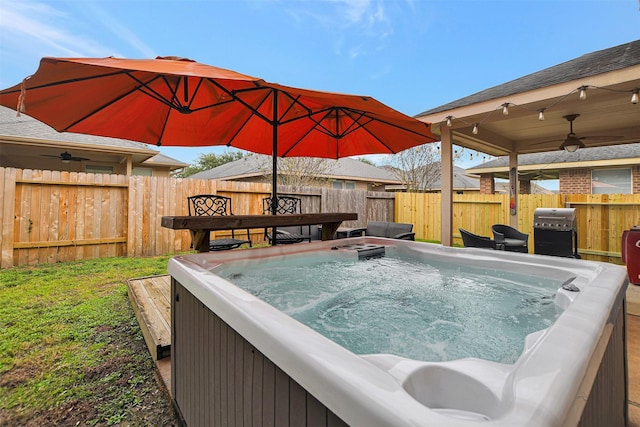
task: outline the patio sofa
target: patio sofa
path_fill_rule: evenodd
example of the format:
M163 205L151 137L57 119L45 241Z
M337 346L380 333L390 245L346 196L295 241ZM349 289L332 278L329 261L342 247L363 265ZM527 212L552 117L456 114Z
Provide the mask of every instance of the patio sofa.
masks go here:
M358 237L363 235L406 240L415 240L415 233L412 232L413 224L378 221L369 221L366 228L356 228L347 232L347 237Z

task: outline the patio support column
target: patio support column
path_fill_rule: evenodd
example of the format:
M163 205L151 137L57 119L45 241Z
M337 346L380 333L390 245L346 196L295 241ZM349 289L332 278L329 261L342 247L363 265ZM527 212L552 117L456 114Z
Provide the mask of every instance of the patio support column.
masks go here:
M452 246L453 218L453 199L453 139L451 129L443 123L440 127L441 133L441 226L441 244L444 246Z
M509 223L510 227L518 228L518 186L518 153L513 151L509 155L509 186L510 190Z

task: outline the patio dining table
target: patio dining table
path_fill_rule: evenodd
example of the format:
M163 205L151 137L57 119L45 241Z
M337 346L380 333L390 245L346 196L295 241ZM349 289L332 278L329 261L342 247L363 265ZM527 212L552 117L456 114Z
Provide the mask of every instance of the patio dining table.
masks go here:
M321 240L331 240L343 221L357 220L357 213L307 213L302 214L262 215L201 216L162 216L161 221L161 227L177 230L189 229L192 236L194 249L200 252L209 252L210 231L255 228L262 228L307 225L322 225Z

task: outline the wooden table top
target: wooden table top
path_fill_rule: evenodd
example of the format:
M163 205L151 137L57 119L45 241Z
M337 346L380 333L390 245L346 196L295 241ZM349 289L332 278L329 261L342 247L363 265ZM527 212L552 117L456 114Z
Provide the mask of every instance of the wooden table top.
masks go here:
M302 214L262 215L242 215L220 216L162 216L160 226L171 229L210 230L208 231L248 228L280 227L285 226L308 225L339 223L350 220L357 220L357 213L308 213Z

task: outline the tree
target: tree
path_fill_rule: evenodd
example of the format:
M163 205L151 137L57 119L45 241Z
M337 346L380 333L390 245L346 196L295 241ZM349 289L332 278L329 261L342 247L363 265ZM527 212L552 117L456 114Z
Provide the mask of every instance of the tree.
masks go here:
M364 157L360 157L356 160L358 160L364 163L372 166L376 166L376 164L372 161Z
M404 150L392 156L390 164L393 168L393 171L404 186L407 192L416 192L431 188L440 180L441 173L439 161L440 157L439 151L435 144L427 144Z
M218 156L214 153L206 154L200 154L200 155L194 164L187 167L180 172L173 175L176 177L185 178L199 172L211 169L221 165L227 163L244 158L250 154L240 151L226 151Z
M295 190L311 186L317 186L327 181L327 176L331 171L332 165L327 159L307 157L288 157L286 158L278 158L277 163L278 168L277 175L277 181L279 185L290 185ZM263 173L266 180L271 182L272 172L272 158L269 156L261 155L260 169Z
M402 151L390 157L391 160L389 164L392 168L392 170L405 187L406 192L416 192L432 190L440 182L441 176L441 160L439 146L438 144L429 143ZM454 152L454 160L459 158L463 155L464 148L460 148Z

